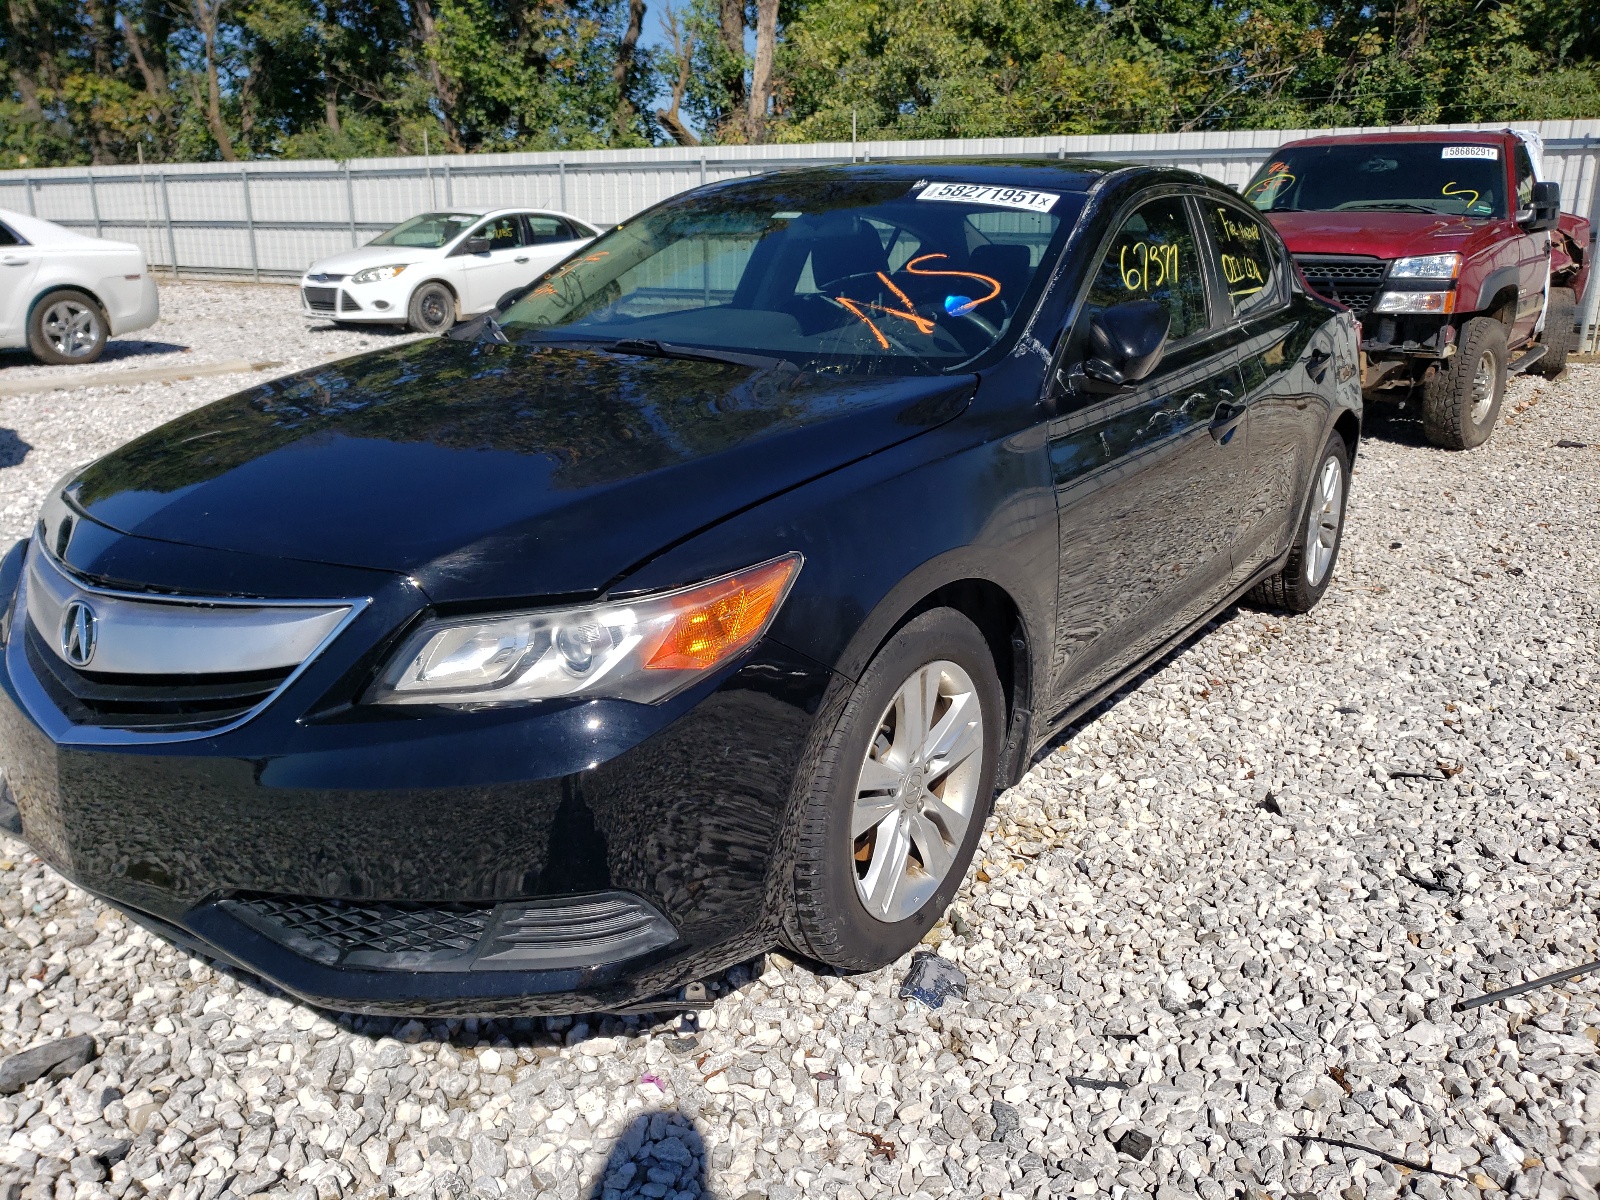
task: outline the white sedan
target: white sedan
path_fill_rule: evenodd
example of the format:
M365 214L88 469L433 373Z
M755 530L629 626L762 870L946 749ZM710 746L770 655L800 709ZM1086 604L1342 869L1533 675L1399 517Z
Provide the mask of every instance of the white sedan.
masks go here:
M42 219L0 209L0 348L28 348L41 363L92 363L101 356L109 337L148 328L159 319L159 294L141 249L134 244L89 237Z
M429 334L446 330L459 319L495 308L501 298L525 285L598 235L594 229L566 213L520 209L464 209L420 214L383 233L365 245L315 262L300 281L304 315L343 322L399 323Z

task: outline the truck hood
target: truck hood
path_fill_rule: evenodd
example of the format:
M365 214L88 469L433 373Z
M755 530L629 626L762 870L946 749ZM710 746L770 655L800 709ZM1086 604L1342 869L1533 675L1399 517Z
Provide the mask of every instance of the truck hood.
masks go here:
M1364 255L1386 259L1453 252L1472 253L1480 242L1494 241L1501 221L1401 212L1366 211L1334 212L1287 212L1266 214L1293 254Z
M436 601L594 594L662 549L757 502L949 421L968 404L976 377L849 377L573 348L478 344L441 339L376 352L269 382L179 418L92 464L64 488L67 502L100 524L143 539L407 574Z

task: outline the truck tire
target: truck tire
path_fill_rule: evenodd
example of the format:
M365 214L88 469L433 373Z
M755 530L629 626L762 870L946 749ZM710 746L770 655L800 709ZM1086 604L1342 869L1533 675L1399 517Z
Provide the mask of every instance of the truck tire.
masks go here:
M1541 341L1547 348L1545 355L1530 367L1533 372L1548 378L1556 378L1565 369L1569 354L1577 339L1576 294L1571 288L1551 288Z
M1495 425L1506 387L1507 339L1506 326L1492 317L1473 317L1462 326L1457 352L1442 369L1423 385L1423 428L1428 441L1439 447L1456 450L1474 448L1487 441Z

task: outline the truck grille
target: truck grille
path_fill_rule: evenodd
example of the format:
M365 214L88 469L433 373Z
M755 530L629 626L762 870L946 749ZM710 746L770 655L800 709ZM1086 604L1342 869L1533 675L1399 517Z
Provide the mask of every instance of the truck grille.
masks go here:
M307 307L313 311L331 313L336 312L336 300L338 289L331 287L317 287L305 286L302 291Z
M1367 314L1389 268L1386 260L1361 256L1294 255L1295 260L1312 289L1322 296L1349 307L1358 317Z

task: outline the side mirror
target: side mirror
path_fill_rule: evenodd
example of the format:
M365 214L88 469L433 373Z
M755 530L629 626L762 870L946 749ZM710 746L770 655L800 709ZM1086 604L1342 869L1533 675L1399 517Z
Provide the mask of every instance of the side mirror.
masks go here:
M1560 188L1558 183L1551 181L1534 182L1531 210L1524 210L1518 214L1519 224L1530 233L1553 229L1558 226L1560 211Z
M1151 374L1160 361L1170 330L1170 314L1164 306L1152 300L1138 300L1121 303L1092 316L1090 320L1088 357L1070 372L1067 383L1076 391L1106 394L1117 394L1130 391L1132 386Z
M491 242L485 237L470 237L463 242L458 253L466 255L476 255L489 253L491 249Z

